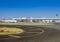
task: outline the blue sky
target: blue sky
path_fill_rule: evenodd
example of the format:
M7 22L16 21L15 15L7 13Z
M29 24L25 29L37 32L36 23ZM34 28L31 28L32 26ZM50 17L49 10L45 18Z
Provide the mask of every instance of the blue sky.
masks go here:
M36 17L34 18L39 17L56 17L56 14L58 14L60 18L60 1L58 0L0 0L0 18L4 17L7 18L20 17Z

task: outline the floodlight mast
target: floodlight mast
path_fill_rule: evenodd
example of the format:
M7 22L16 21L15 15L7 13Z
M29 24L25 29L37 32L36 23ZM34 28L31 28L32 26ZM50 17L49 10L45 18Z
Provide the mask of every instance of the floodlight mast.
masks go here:
M57 6L56 11L56 18L59 18L59 13L58 15L59 11L59 8Z
M57 13L56 15L57 19L59 16Z

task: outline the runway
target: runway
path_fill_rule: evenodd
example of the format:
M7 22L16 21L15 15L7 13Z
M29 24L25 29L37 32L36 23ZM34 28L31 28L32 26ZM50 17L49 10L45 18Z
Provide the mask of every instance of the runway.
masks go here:
M39 29L38 28L45 30L44 31L44 33L40 35L29 37L22 38L18 39L14 39L13 41L13 39L9 40L1 40L0 42L60 42L60 29L56 29L56 27L59 28L59 26L21 26L22 27L29 31L31 27L31 30L35 30L33 28ZM29 29L26 28L28 27ZM18 27L20 27L19 25ZM11 27L11 26L10 25L10 27ZM51 27L51 28L50 29L50 27ZM55 27L55 28L54 29L54 27Z

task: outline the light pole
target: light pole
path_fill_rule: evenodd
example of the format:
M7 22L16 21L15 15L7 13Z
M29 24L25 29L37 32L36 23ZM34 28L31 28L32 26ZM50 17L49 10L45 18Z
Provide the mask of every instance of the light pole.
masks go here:
M57 19L59 15L57 13L56 15Z

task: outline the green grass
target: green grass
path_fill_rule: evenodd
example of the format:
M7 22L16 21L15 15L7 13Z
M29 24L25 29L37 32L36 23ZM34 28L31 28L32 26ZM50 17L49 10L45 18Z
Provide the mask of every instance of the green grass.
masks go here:
M24 32L24 30L23 29L13 28L1 27L0 26L0 30L4 30L4 32L0 32L0 35L5 35L12 34L16 34Z
M42 22L22 22L12 23L7 22L3 23L0 23L1 24L9 25L7 24L12 25L54 25L56 24L50 23L48 23L44 22L46 23Z
M14 34L14 32L10 31L8 32L0 32L0 35L3 35Z

